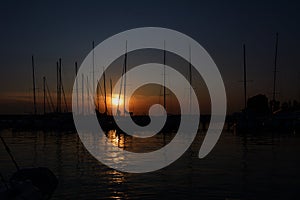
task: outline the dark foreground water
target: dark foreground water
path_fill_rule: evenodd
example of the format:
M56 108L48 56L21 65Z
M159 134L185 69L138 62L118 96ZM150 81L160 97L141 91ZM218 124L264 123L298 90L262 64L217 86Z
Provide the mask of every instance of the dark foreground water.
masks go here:
M205 159L198 159L197 154L204 134L199 133L191 148L178 160L170 166L155 172L142 174L132 174L119 172L105 166L96 160L87 152L75 133L59 132L24 132L8 130L3 130L1 134L9 145L19 164L23 167L45 166L51 169L57 176L60 181L52 199L300 199L300 136L292 135L244 136L237 136L232 133L224 132L212 152ZM2 144L0 144L0 172L8 179L15 169ZM156 145L169 139L160 135L155 141L135 145L148 146ZM116 139L111 140L119 145L134 145L132 141L122 143L122 138Z

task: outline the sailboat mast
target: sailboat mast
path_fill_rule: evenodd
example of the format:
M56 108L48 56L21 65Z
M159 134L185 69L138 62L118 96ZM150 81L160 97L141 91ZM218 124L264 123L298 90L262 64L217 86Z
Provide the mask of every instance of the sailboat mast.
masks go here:
M62 86L62 81L61 70L62 66L61 57L59 60L59 112L61 112L61 100Z
M192 71L191 56L191 47L189 44L189 78L190 86L189 90L190 88L189 93L189 111L190 115L192 111L192 101L191 97L192 89L192 74L191 70Z
M124 106L124 117L126 112L125 106L126 102L126 100L125 102L126 98L126 80L127 66L127 39L126 41L126 49L124 61L124 95L123 99L124 98L123 102Z
M166 68L165 69L166 62L166 52L165 47L166 45L164 40L164 47L163 62L164 66L163 75L163 104L165 111L166 109L166 86L165 88L166 82L165 74Z
M100 111L100 104L99 100L100 86L98 86L99 79L97 82L96 95L97 106L97 110Z
M276 37L275 50L274 66L274 72L273 87L273 108L274 110L274 106L276 99L276 84L277 68L277 64L278 48L278 33L276 33Z
M57 85L56 92L56 96L57 100L56 98L56 105L57 103L56 108L56 112L58 112L58 109L59 105L58 107L59 103L59 64L57 61L56 63L57 75L56 73L57 77Z
M46 78L44 75L43 80L43 106L44 116L46 113Z
M93 77L92 76L93 86L93 93L95 91L95 87L94 76L95 78L94 73L94 40L92 43L92 69L93 67L92 71L93 69L92 73Z
M36 98L36 94L35 79L35 74L34 61L34 57L32 54L32 68L33 82L33 96L34 100L33 98L34 102L34 115L38 114L37 113Z
M57 62L57 112L60 113L61 111L61 58L59 58L59 62Z
M87 94L87 114L89 115L90 110L89 103L89 97L90 99L89 92L89 84L88 77L87 75L86 80Z
M82 115L84 115L84 105L85 107L84 102L84 76L82 73Z
M119 116L120 114L120 109L119 111L120 106L120 102L122 89L123 85L122 86L123 82L124 68L123 66L123 68L121 80L120 88L118 98L117 111L116 115Z
M110 85L111 99L111 103L110 101L111 105L111 114L113 115L112 109L113 101L113 96L112 92L113 94L112 87L112 80L110 77Z
M105 110L105 114L107 114L107 103L106 98L107 100L106 96L107 98L106 87L106 78L104 68L103 69L103 75L104 89L104 98Z
M61 96L63 95L65 106L65 112L68 112L68 110L66 98L63 85L62 78L61 68L62 64L61 63L61 58L59 61L59 66L60 64L59 69L59 74L60 90L60 112L61 110Z
M244 109L248 108L247 107L247 81L246 66L246 47L244 43L243 48L243 58L244 74L244 82L243 80L244 84Z
M78 100L79 102L78 91L78 79L77 81L78 77L77 78L78 69L77 62L75 62L75 75L76 79L75 77L76 85L76 104L77 112L79 112L79 103Z

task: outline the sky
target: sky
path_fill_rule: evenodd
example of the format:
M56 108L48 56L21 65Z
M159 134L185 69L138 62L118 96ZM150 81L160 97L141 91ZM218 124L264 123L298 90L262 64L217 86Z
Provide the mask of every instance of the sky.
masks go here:
M64 87L67 94L71 94L74 81L74 61L78 61L79 65L91 50L93 40L97 45L110 36L129 29L148 26L169 28L179 31L193 38L207 50L217 65L223 78L227 95L229 113L241 110L243 106L243 85L241 81L243 77L243 57L242 46L246 43L248 79L252 81L248 83L248 97L253 96L260 93L272 98L272 90L275 42L275 33L279 32L278 59L277 99L284 101L295 99L300 100L300 39L300 4L296 1L173 1L31 1L2 1L0 5L0 17L1 23L0 44L0 114L24 113L33 112L32 99L31 55L35 55L36 69L36 77L39 99L42 97L42 77L46 76L50 90L55 92L56 72L56 61L62 57L62 72Z

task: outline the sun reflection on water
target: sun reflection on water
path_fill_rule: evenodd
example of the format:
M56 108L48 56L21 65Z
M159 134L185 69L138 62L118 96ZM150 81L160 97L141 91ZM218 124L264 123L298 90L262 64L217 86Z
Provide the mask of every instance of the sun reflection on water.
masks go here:
M118 134L116 130L109 130L107 133L107 137L111 143L115 146L119 147L120 148L125 148L125 136L123 135Z
M121 190L122 185L126 182L125 178L125 174L121 172L115 170L111 170L106 173L107 174L109 178L108 183L111 186L107 189L111 191L111 195L110 198L113 199L126 199L127 195L126 191Z

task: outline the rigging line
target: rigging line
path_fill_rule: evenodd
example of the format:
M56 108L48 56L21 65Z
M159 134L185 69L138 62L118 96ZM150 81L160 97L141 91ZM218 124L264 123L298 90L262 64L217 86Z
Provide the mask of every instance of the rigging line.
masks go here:
M100 95L103 96L103 93L101 85L99 85L99 87Z
M67 101L66 103L66 98L64 90L63 84L61 84L61 88L63 93L64 100L66 108L66 112L68 112Z
M50 90L48 86L47 82L46 80L46 84L47 92L49 97L53 112L55 111L55 107L51 96Z
M15 159L14 158L14 157L11 152L8 146L2 136L0 134L0 138L6 150L15 166L18 172L20 169Z
M50 112L52 111L51 108L51 104L49 100L51 96L48 94L47 86L46 77L44 77L44 98L46 99ZM44 110L46 114L46 106L44 109ZM45 102L44 103L45 105Z
M2 174L0 172L0 176L1 180L6 188L6 189L10 189L9 188L7 184L7 182Z
M123 69L121 79L120 88L118 98L117 111L117 115L119 111L119 107L121 96L122 88L123 84L123 80L124 68Z
M50 110L51 113L51 105L49 101L47 93L46 93L45 97L46 97L47 104ZM46 111L46 107L45 110ZM46 113L47 112L45 112L45 113Z

